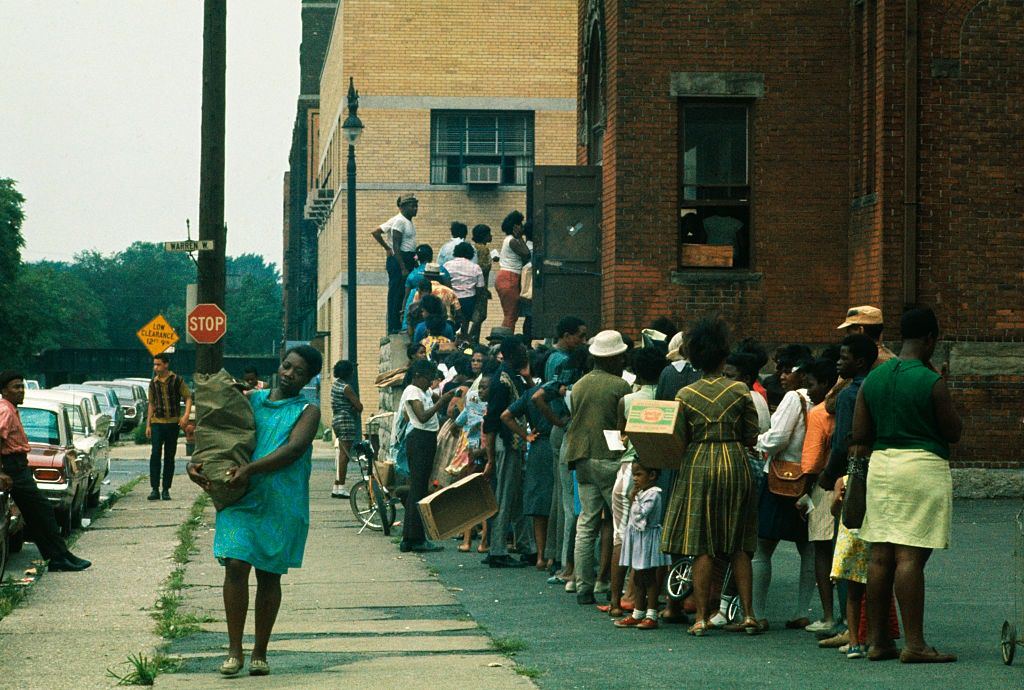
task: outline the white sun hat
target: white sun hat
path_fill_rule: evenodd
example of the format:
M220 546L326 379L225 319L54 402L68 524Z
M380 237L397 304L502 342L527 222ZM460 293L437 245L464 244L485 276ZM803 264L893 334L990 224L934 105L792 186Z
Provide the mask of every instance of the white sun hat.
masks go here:
M590 341L589 346L589 353L595 357L611 357L619 355L625 352L628 348L619 332L614 330L604 330L595 335Z

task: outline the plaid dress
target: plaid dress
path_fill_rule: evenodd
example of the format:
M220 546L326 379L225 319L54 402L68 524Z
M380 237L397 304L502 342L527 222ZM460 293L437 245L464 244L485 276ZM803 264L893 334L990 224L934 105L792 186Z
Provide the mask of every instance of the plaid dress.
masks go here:
M748 389L744 384L720 377L703 378L680 391L677 396L685 422L687 444L665 515L661 549L669 554L726 556L738 550L754 551L757 538L757 495L743 440L756 437L759 429L757 414Z

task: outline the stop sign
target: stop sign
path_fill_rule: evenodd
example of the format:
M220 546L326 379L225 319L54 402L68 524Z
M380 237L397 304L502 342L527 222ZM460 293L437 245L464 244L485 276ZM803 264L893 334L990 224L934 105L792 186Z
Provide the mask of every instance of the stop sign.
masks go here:
M201 344L213 344L220 340L226 333L227 319L226 315L218 305L208 303L197 305L188 315L186 319L187 332L192 339Z

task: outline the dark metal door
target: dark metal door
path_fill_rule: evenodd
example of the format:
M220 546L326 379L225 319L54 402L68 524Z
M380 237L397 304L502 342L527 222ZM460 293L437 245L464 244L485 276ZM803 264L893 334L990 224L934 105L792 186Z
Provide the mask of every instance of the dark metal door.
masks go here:
M601 302L601 168L597 166L539 166L534 169L530 206L534 213L534 281L532 311L534 336L540 338L553 336L558 320L567 315L574 315L584 319L591 334L600 330Z

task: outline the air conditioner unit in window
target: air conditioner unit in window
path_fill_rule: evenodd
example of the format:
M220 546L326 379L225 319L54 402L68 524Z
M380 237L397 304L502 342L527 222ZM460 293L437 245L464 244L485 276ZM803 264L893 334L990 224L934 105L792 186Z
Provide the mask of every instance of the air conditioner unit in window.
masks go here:
M501 176L501 169L499 165L481 164L472 164L464 166L464 173L463 178L465 183L473 185L494 185L499 184Z

